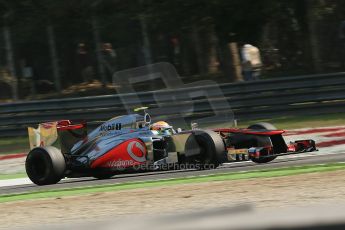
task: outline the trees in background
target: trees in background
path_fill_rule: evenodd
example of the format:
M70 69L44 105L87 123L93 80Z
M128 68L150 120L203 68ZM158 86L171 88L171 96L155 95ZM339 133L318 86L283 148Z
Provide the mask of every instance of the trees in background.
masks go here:
M84 80L80 70L86 66L92 67L91 76L105 83L110 81L111 73L104 64L102 43L110 43L116 55L116 70L126 69L154 62L167 61L173 63L182 75L230 74L231 55L229 49L229 42L250 43L259 47L262 53L266 71L265 75L284 75L337 70L341 68L338 64L341 55L339 51L339 27L345 12L345 2L338 0L296 0L284 1L262 0L258 1L252 0L233 1L225 0L176 0L172 1L142 0L125 1L115 0L100 0L96 1L80 0L59 1L53 0L1 0L0 5L2 17L10 10L12 15L1 22L1 26L4 32L8 28L11 33L15 74L21 79L23 74L20 70L23 65L32 67L34 81L46 79L54 82L57 91L64 87ZM1 49L0 56L1 66L10 67L9 59L5 57L9 51L3 35L0 39ZM83 58L77 53L81 44L83 48Z

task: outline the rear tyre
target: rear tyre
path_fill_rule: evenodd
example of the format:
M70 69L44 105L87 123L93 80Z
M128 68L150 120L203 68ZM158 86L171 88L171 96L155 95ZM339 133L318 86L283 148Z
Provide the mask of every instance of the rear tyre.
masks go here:
M248 129L259 130L277 130L277 129L273 124L265 122L261 122L249 126ZM251 160L256 163L261 164L270 162L277 158L275 157L277 156L271 156L273 157L256 158L252 158Z
M38 147L31 150L27 156L25 164L26 172L28 176L32 182L38 185L44 185L55 184L59 182L64 176L66 168L66 164L65 159L63 155L60 150L52 146L47 146L45 147Z
M188 158L188 163L193 163L200 166L200 169L209 169L218 167L221 163L225 162L227 157L225 150L225 145L221 137L216 133L210 130L196 130L190 138L194 138L197 143L200 150L199 154ZM186 148L187 152L190 147L187 139Z

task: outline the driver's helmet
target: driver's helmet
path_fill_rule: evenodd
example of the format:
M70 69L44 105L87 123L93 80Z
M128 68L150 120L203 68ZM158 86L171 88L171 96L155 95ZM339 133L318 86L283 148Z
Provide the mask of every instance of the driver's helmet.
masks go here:
M154 133L164 135L172 135L174 132L173 127L168 124L167 122L163 121L159 121L154 123L153 123L150 128Z

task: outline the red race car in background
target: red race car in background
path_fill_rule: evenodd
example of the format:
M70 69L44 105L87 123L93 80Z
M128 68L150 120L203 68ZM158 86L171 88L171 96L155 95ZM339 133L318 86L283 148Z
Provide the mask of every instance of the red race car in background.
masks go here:
M282 135L286 131L282 130L277 130L277 128L270 123L262 122L250 126L246 129L228 128L214 129L213 131L218 133L223 139L227 149L229 160L239 161L244 160L251 160L256 163L267 163L279 156L317 151L315 141L311 140L297 140L293 142L286 143Z

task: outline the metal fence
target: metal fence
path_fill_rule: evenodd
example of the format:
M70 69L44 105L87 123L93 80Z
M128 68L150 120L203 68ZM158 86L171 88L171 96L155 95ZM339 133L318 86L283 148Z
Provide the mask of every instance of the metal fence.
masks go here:
M183 99L183 94L200 91L199 87L166 90L151 92L143 92L135 95L131 94L98 96L66 99L60 99L0 104L0 136L9 136L26 135L26 126L42 122L63 119L94 121L107 119L127 112L122 101L126 101L126 107L135 107L141 105L146 105L153 108L157 107L157 95L159 99L160 106L166 102L166 108L173 107L189 106L193 108L192 112L185 115L187 119L208 116L214 112L210 103L214 105L225 98L231 107L222 108L217 112L226 113L233 112L236 119L243 120L290 116L295 115L314 115L345 112L345 73L325 74L293 77L246 82L222 84L219 91L212 91L206 99L202 97ZM163 108L158 110L157 116L165 115L168 117L174 114L167 114L169 110ZM181 100L172 102L172 95L180 95ZM209 91L208 86L203 86L202 90Z

